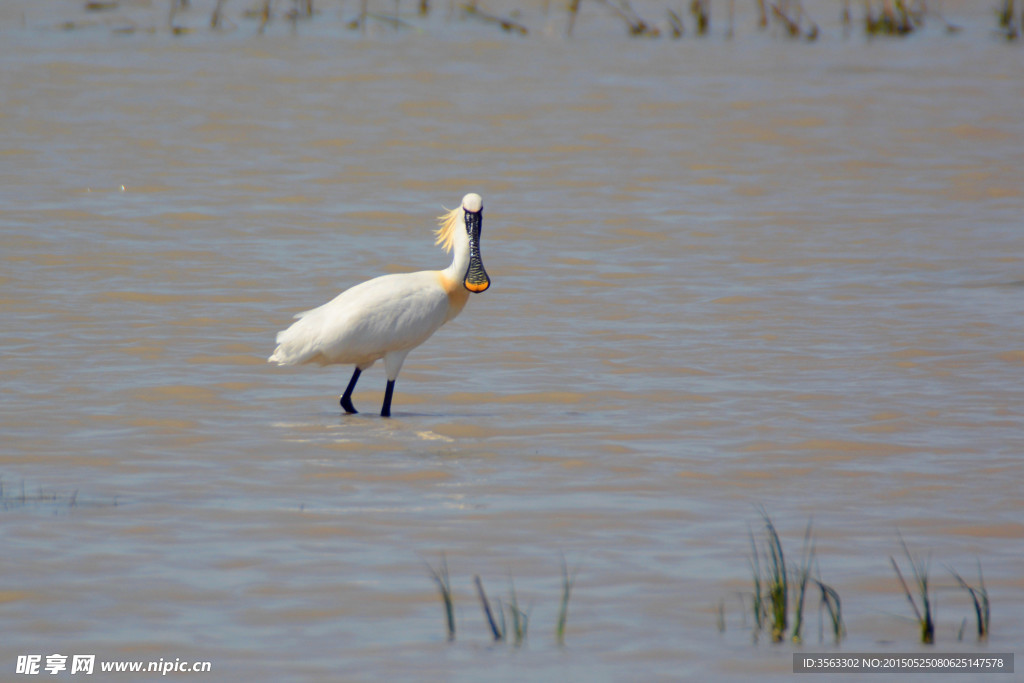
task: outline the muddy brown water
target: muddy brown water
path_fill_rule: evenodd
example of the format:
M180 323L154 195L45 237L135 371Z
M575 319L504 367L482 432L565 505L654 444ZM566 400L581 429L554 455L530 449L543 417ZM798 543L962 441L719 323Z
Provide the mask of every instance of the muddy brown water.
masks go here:
M211 660L216 680L635 680L696 676L788 678L794 646L751 642L749 530L761 534L760 505L771 515L794 562L809 518L813 520L821 578L840 592L848 635L838 652L917 651L916 630L888 558L903 559L898 533L930 568L937 606L937 651L1012 651L1024 638L1024 406L1024 58L1020 48L991 38L988 9L956 15L966 31L893 41L842 40L833 21L813 46L755 32L674 42L632 40L596 5L583 15L572 42L536 8L521 17L541 28L523 39L442 14L402 34L375 28L365 39L343 27L353 8L326 3L311 23L273 23L262 37L236 7L231 32L208 32L201 2L178 19L200 30L177 38L166 31L163 5L125 5L121 15L85 13L77 3L9 4L0 23L0 285L2 289L0 584L0 669L8 679L19 654L96 654L99 660ZM494 285L406 361L389 421L376 417L385 384L380 365L363 374L351 417L336 405L350 369L279 369L264 362L290 317L373 275L448 265L432 241L433 218L471 190L484 196L483 259ZM475 575L507 602L510 576L531 620L523 648L492 645L472 586ZM992 602L992 639L975 644L971 606L947 568L974 582L980 560ZM454 590L458 639L445 642L443 611L427 568L445 554ZM554 645L562 556L577 572L564 649ZM820 651L818 601L812 598L805 649ZM150 32L114 33L124 16Z

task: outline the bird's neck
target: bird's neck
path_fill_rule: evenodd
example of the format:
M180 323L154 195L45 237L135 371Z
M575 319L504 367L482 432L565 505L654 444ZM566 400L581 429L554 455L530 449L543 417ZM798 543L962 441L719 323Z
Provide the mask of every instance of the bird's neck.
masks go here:
M466 231L465 225L460 220L460 225L457 225L455 229L459 231L454 242L453 253L453 259L451 265L443 271L447 279L459 282L460 286L464 278L469 267L470 257L469 241Z
M469 265L469 242L463 226L460 238L455 240L453 261L449 267L439 273L440 277L440 282L448 297L449 306L445 321L451 320L459 314L467 303L469 296L469 290L464 286L464 281Z

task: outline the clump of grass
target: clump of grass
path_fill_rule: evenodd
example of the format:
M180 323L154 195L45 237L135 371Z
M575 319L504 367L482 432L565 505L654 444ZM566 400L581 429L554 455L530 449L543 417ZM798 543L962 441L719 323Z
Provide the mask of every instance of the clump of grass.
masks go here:
M557 645L564 646L566 625L568 614L568 607L571 593L576 577L576 570L570 575L564 556L562 559L562 594L555 633Z
M997 14L997 21L1002 34L1010 41L1016 40L1020 34L1015 15L1014 0L1003 0L1002 6L996 10ZM1021 22L1024 23L1024 11L1022 11Z
M750 535L752 551L750 564L753 575L753 614L755 622L755 637L764 630L770 631L773 642L782 642L788 633L793 642L802 642L804 637L805 607L809 586L816 585L821 592L821 609L827 609L832 623L832 632L836 643L845 635L841 612L841 605L838 593L820 580L820 569L816 569L817 578L812 578L812 567L817 567L812 531L812 525L809 521L805 531L800 563L795 570L788 569L785 555L779 534L766 511L761 511L765 527L764 549L759 552L757 541L751 530ZM791 607L793 616L792 629L789 620Z
M115 10L119 8L119 0L88 0L85 4L84 8L86 11L101 12Z
M509 581L510 585L510 595L509 608L511 615L513 643L516 647L520 647L526 638L528 629L529 619L528 612L520 609L515 589L514 583L510 577Z
M788 626L788 580L786 574L785 557L778 534L769 516L762 509L762 514L765 524L766 544L767 548L764 553L766 564L764 573L762 571L757 544L754 534L750 532L752 551L751 567L753 572L754 589L753 598L753 611L757 633L763 630L767 621L771 631L773 641L780 642L783 638Z
M42 507L51 509L56 514L82 507L101 507L110 506L117 507L119 503L116 498L109 502L87 501L80 501L78 497L78 489L72 491L69 495L46 491L42 487L38 487L34 492L28 492L24 479L17 488L6 484L0 475L0 510L10 510L24 508Z
M960 574L951 569L950 570L960 587L967 591L973 603L976 616L978 640L985 640L989 634L990 616L990 606L988 594L984 584L980 560L978 560L978 577L979 583L978 587L972 587L964 580ZM960 637L962 640L962 628Z
M785 0L781 2L770 5L773 18L784 27L787 36L794 39L803 37L811 43L817 39L819 32L817 24L812 20L800 1L791 2ZM765 26L768 20L765 18Z
M505 641L519 648L526 641L530 622L530 609L522 606L513 579L509 575L509 589L507 601L489 599L485 590L483 582L479 575L474 575L474 582L487 625L494 642ZM425 562L440 593L445 612L448 640L454 642L456 634L453 599L446 556L442 552L440 565L438 569ZM562 592L561 603L555 628L556 643L560 646L564 645L569 600L575 581L575 570L570 574L563 556L562 563Z
M757 27L762 30L767 28L769 23L767 8L765 0L754 0L758 11L758 16Z
M996 10L998 22L1001 28L1009 28L1014 22L1014 0L1003 0L1002 6Z
M223 25L223 5L226 0L217 0L216 4L212 12L210 22L210 28L213 30L220 30Z
M785 558L780 540L776 530L767 513L763 513L766 528L769 566L766 582L771 632L773 641L777 642L781 641L788 626L788 579L786 573Z
M571 37L575 23L579 10L580 0L570 0L568 11L569 15L569 18L566 31L566 36Z
M670 34L673 39L678 39L683 37L685 33L685 27L682 20L676 12L669 8L667 11L667 19L669 24Z
M501 641L504 637L504 619L502 611L501 625L500 629L494 617L490 602L487 597L482 582L479 575L475 575L474 580L486 619L495 641Z
M260 21L258 32L262 35L272 16L271 9L272 0L265 0L258 14Z
M926 10L924 0L913 0L909 3L899 0L882 0L877 15L872 9L870 0L865 0L865 30L868 36L885 35L906 36L922 26Z
M890 556L890 561L897 575L906 596L911 605L920 628L921 642L925 644L934 644L934 622L931 607L931 602L928 584L928 570L927 561L921 562L915 559L911 554L908 547L900 535L900 542L910 566L921 602L921 607L919 608L901 571L894 557Z
M510 591L507 605L503 603L500 599L493 603L488 599L481 578L477 575L474 580L485 617L492 634L494 641L510 641L517 647L521 646L527 636L529 617L528 612L521 609L512 579L509 579ZM511 620L511 630L509 630L505 616L506 605ZM497 620L494 613L498 614Z
M804 607L807 586L810 578L811 566L814 554L814 546L811 537L812 524L809 520L805 533L801 557L801 562L796 573L797 598L795 603L793 632L791 637L794 642L798 643L802 641L802 635Z
M614 3L610 0L601 0L609 9L627 25L629 35L635 37L644 37L657 38L660 34L659 29L645 21L640 17L627 0L618 0Z
M820 572L817 573L819 577L814 580L821 592L821 596L819 606L819 625L824 624L820 619L821 609L827 610L830 620L833 640L837 645L846 633L844 624L842 619L841 604L838 592L831 587L823 583L820 579ZM822 628L820 625L819 632L819 640L823 640L822 633Z
M440 569L436 569L427 563L427 565L438 588L445 608L447 635L448 641L454 641L456 632L454 613L454 607L447 563L445 555L442 552Z
M691 0L689 8L690 12L694 19L696 26L695 32L697 36L704 36L708 34L710 27L710 0Z
M752 530L748 529L752 550L750 562L753 575L753 589L752 608L755 624L755 638L763 629L764 617L766 613L764 606L764 599L762 592L761 572L759 560L759 554L756 541Z
M517 33L520 35L527 35L529 31L526 26L513 19L494 15L479 8L477 0L471 0L461 6L464 16L474 18L484 22L498 25L503 31Z

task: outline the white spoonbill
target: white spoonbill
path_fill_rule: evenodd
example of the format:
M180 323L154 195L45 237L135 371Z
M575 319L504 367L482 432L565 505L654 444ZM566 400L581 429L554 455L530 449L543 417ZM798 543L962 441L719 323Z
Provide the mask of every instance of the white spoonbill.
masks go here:
M389 417L395 381L407 354L425 341L446 322L456 317L463 309L471 293L484 292L491 284L482 263L479 244L482 225L482 198L477 193L466 194L460 207L440 216L435 242L454 255L451 265L446 270L383 275L352 287L320 307L296 315L297 321L276 335L277 348L267 361L280 365L319 364L350 364L356 367L340 400L341 406L347 413L356 413L351 397L361 373L380 359L384 359L387 381L381 416Z

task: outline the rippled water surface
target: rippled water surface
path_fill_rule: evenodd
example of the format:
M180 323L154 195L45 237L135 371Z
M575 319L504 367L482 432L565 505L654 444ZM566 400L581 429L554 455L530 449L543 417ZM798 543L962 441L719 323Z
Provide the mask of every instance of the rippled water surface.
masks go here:
M1011 651L1024 639L1024 388L1024 52L989 36L987 8L957 37L933 33L900 41L842 40L835 25L814 45L747 31L733 39L633 41L596 5L580 17L579 38L564 40L562 18L523 14L541 28L522 38L438 13L417 30L394 34L378 26L363 39L343 26L355 9L324 3L320 15L292 29L281 19L260 36L235 7L234 31L209 32L201 3L177 20L200 30L172 37L161 5L132 5L135 34L114 33L122 19L65 3L24 3L0 13L0 284L1 288L0 497L0 671L12 676L18 654L95 653L99 659L211 660L216 680L634 680L699 676L788 678L794 646L751 642L749 530L760 536L764 506L795 564L807 522L813 519L820 578L840 592L848 637L837 651L915 651L916 628L888 557L904 560L898 534L932 572L940 651ZM336 405L350 368L275 368L264 362L291 317L374 275L447 266L431 235L434 217L472 190L484 195L483 257L494 286L406 360L389 421L377 416L385 381L381 365L363 373L351 417ZM492 646L472 581L479 574L492 598L508 601L510 576L531 623L525 647ZM980 560L992 603L992 639L976 645L970 603L947 569L975 582ZM455 593L456 642L446 643L443 610L427 567L445 555ZM564 649L554 644L563 558L577 571ZM820 651L818 598L812 596L806 648Z

